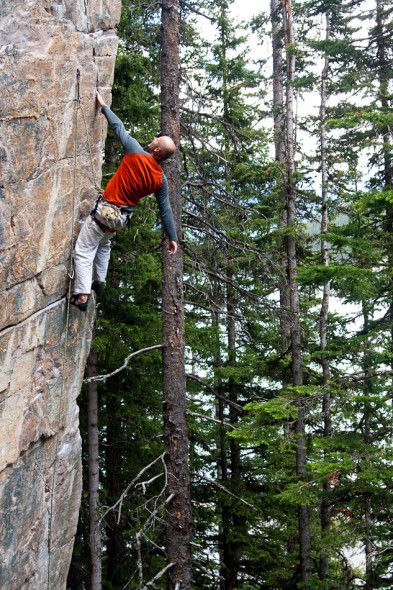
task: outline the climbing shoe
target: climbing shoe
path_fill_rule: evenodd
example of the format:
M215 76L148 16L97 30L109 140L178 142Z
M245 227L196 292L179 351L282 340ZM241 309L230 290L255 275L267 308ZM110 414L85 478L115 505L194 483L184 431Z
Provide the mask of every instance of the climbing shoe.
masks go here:
M70 299L70 304L71 304L77 307L80 311L85 312L87 311L88 303L88 299L86 302L80 303L78 300L78 295L73 295Z
M103 292L105 287L105 283L103 282L98 281L94 280L92 284L92 288L96 293L97 295L101 295Z

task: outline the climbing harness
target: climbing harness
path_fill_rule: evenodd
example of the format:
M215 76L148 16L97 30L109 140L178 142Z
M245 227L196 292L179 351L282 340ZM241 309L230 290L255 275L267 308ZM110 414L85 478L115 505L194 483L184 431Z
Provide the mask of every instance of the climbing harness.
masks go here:
M101 191L96 200L93 208L90 214L92 218L101 229L105 232L116 232L123 228L125 224L129 227L131 217L132 217L135 206L121 206L119 207L112 203L106 201Z

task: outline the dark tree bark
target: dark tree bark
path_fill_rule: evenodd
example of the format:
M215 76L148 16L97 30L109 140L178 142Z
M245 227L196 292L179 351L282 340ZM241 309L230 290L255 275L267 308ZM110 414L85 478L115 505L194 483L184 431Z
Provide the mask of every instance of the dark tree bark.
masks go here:
M244 519L239 518L235 504L223 502L221 514L222 522L221 548L222 558L220 572L222 590L232 590L237 587L242 551L240 539L240 529L244 527ZM227 280L225 291L226 302L228 366L236 366L236 291L232 286L234 275L232 267L233 262L229 245L225 245L225 272ZM220 2L220 60L222 81L223 119L228 122L233 120L231 100L228 90L229 67L227 54L229 41L227 2ZM224 483L239 494L240 488L240 444L232 438L229 442L229 449L225 448L225 461L226 465ZM236 405L238 400L238 388L235 379L230 377L226 386L228 399ZM234 199L230 190L232 179L232 161L226 161L225 166L225 179L228 190L228 206ZM229 410L229 421L232 425L238 421L238 412L231 403ZM230 154L234 152L226 133L224 137L225 153Z
M244 518L238 515L235 507L233 505L231 517L231 530L227 533L234 533L238 540L227 540L227 553L225 561L226 565L226 581L225 590L232 590L237 587L239 570L243 551L238 533L244 528ZM227 303L228 325L228 358L229 362L233 367L236 363L236 324L235 320L236 306L235 295L232 288L228 286ZM231 488L239 493L241 484L241 455L239 442L235 439L230 439L230 446ZM228 389L228 398L236 405L238 401L238 388L237 384L233 378L229 378ZM235 425L238 420L238 412L232 404L229 411L230 415L230 423Z
M365 590L373 590L377 587L374 582L374 548L372 540L373 536L372 499L370 493L364 493L364 515L365 531L364 536L365 562ZM363 388L363 394L365 399L362 422L362 438L365 446L372 444L372 438L370 421L372 411L371 404L368 400L371 394L371 382L372 366L370 358L371 355L370 344L366 337L363 346L363 357L362 362L365 378ZM367 302L362 302L363 320L364 332L367 334L370 328L369 310Z
M186 381L184 360L183 256L180 249L174 256L169 256L167 242L163 244L163 387L164 403L163 414L167 472L168 470L167 537L166 549L168 563L173 564L168 573L168 590L190 590L192 581L190 480L188 461L188 434L186 418ZM180 136L179 105L179 5L178 0L164 0L162 4L161 88L162 109L161 113L162 131L171 136L178 147ZM163 167L169 183L171 204L179 237L181 233L180 169L178 152Z
M220 575L221 579L220 586L222 590L232 590L238 586L238 576L243 552L240 538L244 530L245 524L244 517L238 515L236 507L232 504L224 503L221 508L222 532L220 541L221 559ZM241 449L237 440L231 438L228 451L223 440L222 451L222 479L225 486L231 489L236 493L240 493L241 485ZM227 334L228 356L228 363L231 367L236 365L236 297L233 289L228 283L226 291ZM235 379L229 377L227 387L227 397L232 403L229 409L229 422L234 425L238 422L238 412L236 408L238 400L238 387ZM227 258L227 266L226 275L230 282L234 278L231 269L231 261ZM223 411L220 419L224 419Z
M120 497L123 491L121 442L119 442L119 434L122 428L120 419L121 411L117 392L121 390L121 378L118 374L107 380L106 405L106 417L107 431L105 453L106 490L110 504L114 504ZM124 536L124 523L122 518L118 519L118 514L113 510L108 513L106 520L106 551L105 558L107 570L106 579L115 587L124 583L123 573L126 554Z
M388 51L389 45L389 41L386 37L387 29L385 22L386 16L386 6L382 0L376 0L376 26L377 52L379 87L379 98L383 113L391 112L391 96L389 85L391 66ZM383 174L384 188L391 191L393 187L393 164L392 153L393 135L391 131L391 127L387 125L383 130ZM388 253L389 267L393 269L393 205L387 206L384 228L387 234L387 249ZM390 351L393 356L393 283L390 286L391 299L389 311L390 324Z
M385 23L387 11L387 5L381 0L376 0L376 27L377 51L379 82L379 97L382 109L386 113L390 112L391 100L391 93L389 87L391 62L388 54L389 42L387 36L388 28ZM384 178L384 184L386 189L392 189L393 185L393 171L392 148L393 135L390 126L387 125L383 131L383 150L384 168L383 172ZM393 211L390 209L390 221L393 225Z
M229 513L228 506L219 499L217 502L217 510L221 517L219 528L218 546L220 570L220 590L225 590L225 551L227 531L229 526ZM217 443L218 447L217 454L217 477L219 481L226 482L228 477L228 463L226 439L226 435L222 428L218 425ZM225 418L225 405L224 398L226 393L221 375L216 371L215 384L215 388L219 395L216 399L216 419L220 422L224 422ZM213 308L212 313L212 324L216 331L216 348L214 358L214 368L219 371L223 365L221 350L219 313ZM221 302L220 285L214 280L214 301Z
M90 562L90 590L101 590L102 586L101 541L99 518L99 452L98 429L98 412L97 381L91 381L88 385L88 475L89 497L89 518ZM88 359L88 378L97 375L97 350L92 347Z
M273 114L274 128L275 158L285 171L286 163L285 113L284 108L283 54L284 31L283 28L283 15L282 2L279 0L271 0L272 45L273 71ZM290 322L289 315L290 305L289 288L287 278L287 261L285 252L281 259L280 302L280 324L282 339L282 347L283 351L289 350L290 342L291 338L290 333ZM285 191L283 190L281 194L279 224L281 228L287 227L287 212ZM288 380L284 377L284 385Z
M283 0L284 22L284 34L286 46L286 70L287 74L286 95L286 188L287 222L288 228L294 225L296 218L296 189L294 177L295 171L294 118L294 89L293 84L295 72L294 36L291 0ZM299 296L298 284L296 279L297 271L297 259L296 238L293 231L289 230L286 236L287 276L289 291L290 319L291 351L291 363L292 385L296 387L303 385ZM301 582L304 588L308 588L311 568L310 546L311 536L309 508L304 505L298 505ZM298 412L294 430L296 441L296 475L301 478L306 474L307 457L306 450L305 419L305 408L302 396L298 394L296 402Z
M282 6L280 0L271 0L272 43L273 73L273 108L274 130L275 152L275 159L284 165L286 159L285 148L285 127L284 104L283 67L283 34L282 11Z
M321 351L322 383L324 390L322 407L323 421L323 437L330 437L332 432L331 407L331 395L329 387L330 373L329 359L326 353L328 342L328 318L330 295L330 281L323 286L322 301L320 315L320 347ZM321 194L322 199L321 222L321 236L328 232L329 221L328 212L328 175L326 133L326 111L327 89L327 80L329 69L329 57L325 56L321 82L320 132L321 166L321 183L322 187ZM328 485L325 481L324 488L324 496L321 502L320 513L321 528L322 534L327 533L330 527L330 502L327 496L328 490ZM328 577L328 555L321 555L319 567L319 578L325 581ZM327 241L322 237L321 242L321 253L323 266L329 266L329 250ZM330 14L326 13L326 40L330 40Z

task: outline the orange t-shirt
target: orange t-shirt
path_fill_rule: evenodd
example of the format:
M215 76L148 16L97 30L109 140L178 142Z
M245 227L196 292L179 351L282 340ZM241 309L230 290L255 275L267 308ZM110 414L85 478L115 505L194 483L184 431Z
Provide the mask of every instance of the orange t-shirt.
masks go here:
M124 156L119 167L109 182L103 194L106 200L118 206L136 206L142 197L158 192L161 188L163 183L162 176L162 170L160 166L153 157L147 154L133 153Z

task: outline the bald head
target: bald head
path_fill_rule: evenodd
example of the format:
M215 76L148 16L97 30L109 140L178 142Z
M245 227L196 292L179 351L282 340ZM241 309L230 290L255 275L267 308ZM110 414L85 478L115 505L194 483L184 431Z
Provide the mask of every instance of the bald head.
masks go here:
M159 137L155 137L149 145L148 144L147 150L154 158L158 162L162 162L171 157L176 150L176 147L172 139L168 136L161 136Z
M159 145L160 149L161 157L160 161L163 161L167 159L173 155L176 150L176 147L172 139L168 136L163 136L158 138Z

